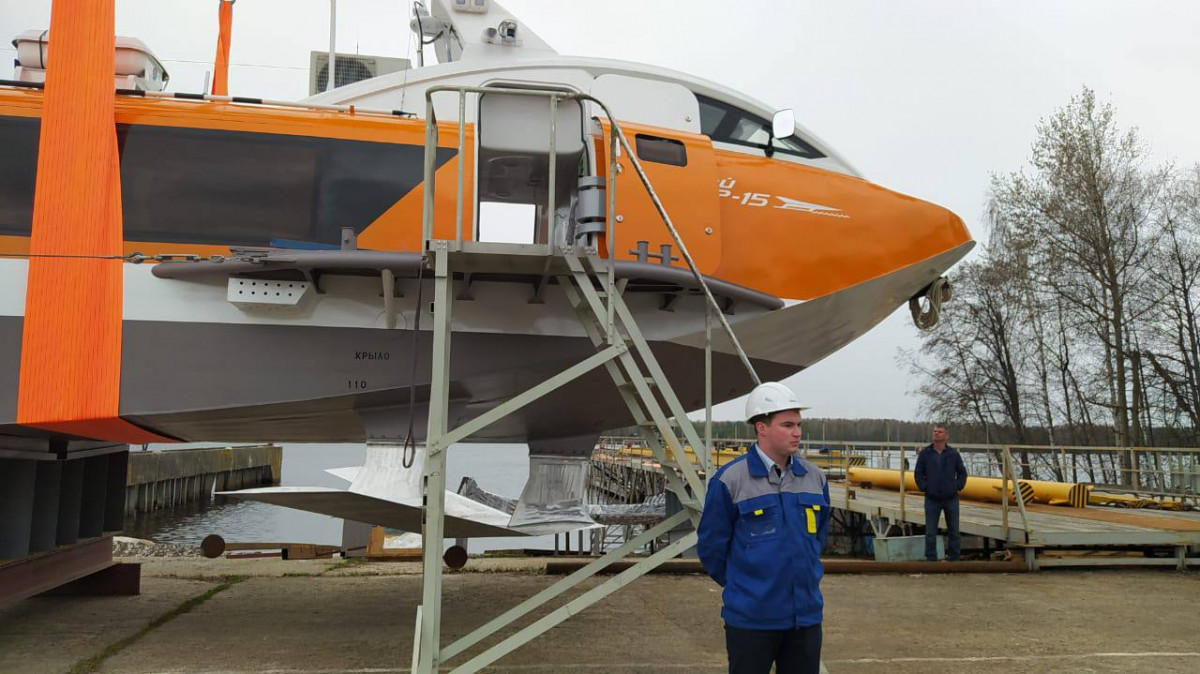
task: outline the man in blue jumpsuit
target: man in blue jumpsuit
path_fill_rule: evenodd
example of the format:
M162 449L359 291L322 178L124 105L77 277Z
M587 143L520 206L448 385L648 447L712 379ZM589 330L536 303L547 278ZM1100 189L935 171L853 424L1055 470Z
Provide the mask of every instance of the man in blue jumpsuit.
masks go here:
M829 515L829 494L824 472L797 453L801 432L800 407L792 390L774 381L756 387L747 400L746 420L754 426L757 442L745 455L721 468L710 478L704 510L699 524L697 552L708 574L723 588L723 614L730 674L767 674L774 663L777 674L816 674L820 671L821 629L823 601L819 586L822 575L820 556L826 540Z
M961 539L959 524L959 492L965 487L968 474L960 454L948 444L949 435L944 425L936 424L932 432L932 443L921 450L918 455L914 476L918 489L924 492L925 518L925 556L928 561L937 561L936 545L941 513L945 514L948 541L946 556L947 561L960 561Z

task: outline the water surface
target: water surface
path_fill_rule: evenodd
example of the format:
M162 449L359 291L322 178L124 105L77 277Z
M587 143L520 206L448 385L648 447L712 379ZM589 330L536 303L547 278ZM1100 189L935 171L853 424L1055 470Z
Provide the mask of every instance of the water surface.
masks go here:
M150 513L127 515L125 535L167 543L197 545L208 534L219 534L228 541L341 544L342 519L266 504L215 497L208 503ZM519 497L528 475L528 450L524 444L473 444L452 446L447 455L447 487L455 491L464 476L471 476L486 490L511 498ZM326 469L362 465L366 448L360 444L284 444L281 485L297 486L349 487L347 482L327 473ZM472 553L504 548L553 548L553 538L474 539L469 546ZM156 449L184 448L177 446L152 446Z

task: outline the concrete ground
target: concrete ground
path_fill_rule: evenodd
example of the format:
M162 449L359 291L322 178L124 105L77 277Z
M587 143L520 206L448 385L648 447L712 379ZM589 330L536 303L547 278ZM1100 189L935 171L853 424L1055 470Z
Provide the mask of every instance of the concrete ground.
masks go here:
M244 672L377 674L408 671L415 606L420 594L419 566L411 563L343 564L331 561L144 559L142 596L109 598L34 598L0 609L0 672ZM825 578L825 661L830 672L1184 672L1200 672L1200 644L1195 637L1200 599L1200 574L1168 571L1049 571L1038 574L986 575L836 575ZM703 576L646 576L484 670L504 672L724 672L719 589ZM558 579L541 575L538 560L472 560L467 571L445 576L445 644Z

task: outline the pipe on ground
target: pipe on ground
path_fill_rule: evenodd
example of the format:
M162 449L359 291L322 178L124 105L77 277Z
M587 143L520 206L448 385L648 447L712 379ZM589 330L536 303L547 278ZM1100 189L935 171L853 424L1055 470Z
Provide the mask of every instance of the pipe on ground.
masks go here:
M927 574L970 573L1015 573L1028 571L1026 565L1020 561L938 562L884 562L843 559L823 559L824 574L904 574L923 573ZM705 574L704 570L698 559L676 559L668 561L649 572L655 574ZM593 561L589 557L548 561L545 568L545 575L567 575L582 568ZM599 573L606 574L618 573L631 567L638 560L614 562Z

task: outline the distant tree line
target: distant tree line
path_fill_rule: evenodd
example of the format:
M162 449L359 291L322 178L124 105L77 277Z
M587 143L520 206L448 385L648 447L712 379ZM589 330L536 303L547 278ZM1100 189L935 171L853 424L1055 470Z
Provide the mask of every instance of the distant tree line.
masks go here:
M803 440L810 442L888 442L926 444L930 441L933 422L884 419L805 418L802 423ZM1016 444L1010 439L1014 436L1013 429L1001 426L987 426L970 422L945 422L952 443L979 444ZM713 437L718 440L754 438L753 431L748 424L738 421L715 421L713 425ZM1042 427L1025 428L1025 435L1030 445L1050 445L1054 433ZM1108 430L1105 426L1085 429L1084 437L1105 437ZM608 435L635 436L640 434L636 427L612 430ZM697 431L703 436L703 422L697 422ZM1110 446L1110 444L1091 442L1092 446ZM1058 435L1063 436L1063 429L1059 429Z
M1120 128L1112 104L1098 104L1094 92L1087 88L1039 124L1029 163L1018 172L992 176L986 215L990 241L978 258L955 269L954 299L942 308L940 323L906 359L919 378L924 415L980 429L991 441L1018 444L1141 446L1196 446L1200 440L1200 163L1182 170L1172 165L1151 165L1145 143L1135 128ZM1130 468L1130 456L1122 456L1122 468Z

